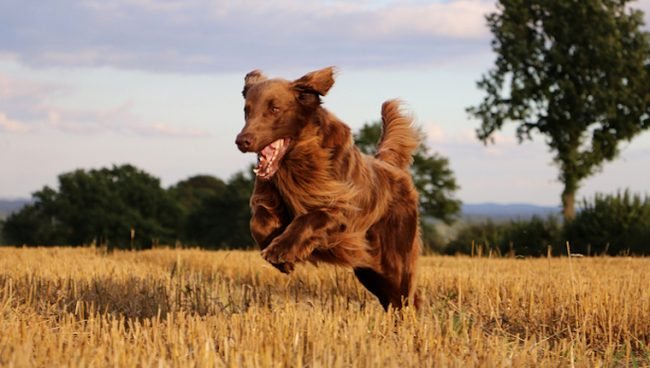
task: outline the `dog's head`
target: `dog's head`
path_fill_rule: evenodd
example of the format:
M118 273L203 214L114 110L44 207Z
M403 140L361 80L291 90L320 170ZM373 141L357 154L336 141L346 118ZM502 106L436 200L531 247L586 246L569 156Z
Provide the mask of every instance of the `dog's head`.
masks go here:
M258 178L268 180L277 172L285 155L289 150L310 116L320 107L321 102L320 97L326 95L334 82L334 68L330 67L309 73L294 81L289 81L281 79L268 79L258 69L246 74L243 94L245 101L244 113L245 117L245 126L236 138L236 143L241 152L256 152L258 156L258 164L254 171Z

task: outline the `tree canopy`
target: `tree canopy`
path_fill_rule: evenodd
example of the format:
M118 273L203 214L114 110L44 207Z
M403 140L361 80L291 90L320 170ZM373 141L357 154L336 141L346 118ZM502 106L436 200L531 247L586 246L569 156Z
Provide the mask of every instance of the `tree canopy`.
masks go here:
M130 165L123 165L95 170L77 170L59 175L58 190L46 186L33 194L33 202L7 218L3 229L3 241L15 244L44 245L68 245L103 244L113 247L142 249L150 247L154 244L173 244L178 241L185 244L210 248L244 248L252 245L248 225L250 214L248 203L254 180L250 174L237 173L227 183L210 175L197 175L181 181L167 190L161 187L160 180Z
M204 186L196 186L192 188L194 198L202 198L186 210L184 226L180 234L182 242L208 248L245 248L253 245L249 227L250 215L249 200L253 186L252 168L245 173L241 172L235 173L226 184L218 179L211 181L209 190ZM181 183L170 190L177 191L186 184ZM188 181L197 184L196 176Z
M61 244L78 245L95 243L105 243L120 246L150 247L154 243L168 243L174 241L175 233L174 229L180 214L178 206L161 187L158 179L130 165L124 165L87 171L81 169L58 176L59 188L55 190L47 186L33 194L34 201L18 212L8 217L4 226L5 237L17 244L31 244L42 245Z
M498 0L497 11L487 16L487 22L494 36L492 47L496 55L495 65L476 84L486 94L480 105L468 108L469 114L481 120L481 125L477 130L478 138L487 143L491 142L495 133L507 122L517 122L516 134L520 142L532 138L532 133L541 133L554 155L553 159L559 168L559 179L563 186L562 200L565 218L572 219L575 215L575 194L583 180L601 168L604 162L615 158L619 152L619 142L630 140L640 132L650 127L650 40L648 32L643 31L643 12L629 8L630 0Z

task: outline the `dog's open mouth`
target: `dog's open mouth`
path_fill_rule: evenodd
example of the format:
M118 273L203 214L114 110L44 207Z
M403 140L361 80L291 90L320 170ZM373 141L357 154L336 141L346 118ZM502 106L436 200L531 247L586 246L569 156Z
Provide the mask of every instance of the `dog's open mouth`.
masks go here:
M260 178L266 180L270 179L278 170L282 159L286 152L290 142L290 138L283 138L275 141L263 148L258 154L258 162L257 167L253 169L254 173Z

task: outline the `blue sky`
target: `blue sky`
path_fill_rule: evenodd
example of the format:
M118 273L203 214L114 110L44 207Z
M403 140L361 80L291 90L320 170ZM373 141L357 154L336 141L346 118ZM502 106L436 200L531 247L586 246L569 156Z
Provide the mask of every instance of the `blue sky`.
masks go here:
M465 202L559 204L560 184L556 181L557 171L541 138L519 145L511 128L498 133L495 145L484 147L473 135L479 122L468 118L464 108L479 103L482 93L475 88L476 81L491 67L494 58L489 47L490 37L483 16L494 9L494 1L471 0L425 1L355 1L102 0L0 1L0 198L28 197L45 185L55 186L58 174L80 168L88 169L129 162L160 178L165 187L195 174L210 174L226 179L255 160L254 156L238 153L233 140L243 123L241 90L245 73L253 69L263 69L267 75L292 79L324 66L338 66L337 83L324 100L326 107L356 130L365 122L378 119L381 103L388 98L402 98L428 135L427 142L431 150L448 157L461 188L456 195ZM649 193L650 132L624 145L620 157L584 183L578 197L625 188L644 193ZM641 0L633 4L650 14L650 0Z

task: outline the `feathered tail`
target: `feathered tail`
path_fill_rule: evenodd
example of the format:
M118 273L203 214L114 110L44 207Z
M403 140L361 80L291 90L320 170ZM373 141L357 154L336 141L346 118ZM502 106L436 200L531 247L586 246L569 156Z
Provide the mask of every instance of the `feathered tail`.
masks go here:
M382 137L378 146L376 157L381 160L403 169L407 170L412 162L412 157L420 142L420 136L417 130L413 126L413 118L403 114L400 110L400 104L399 100L390 100L383 103L382 108Z

